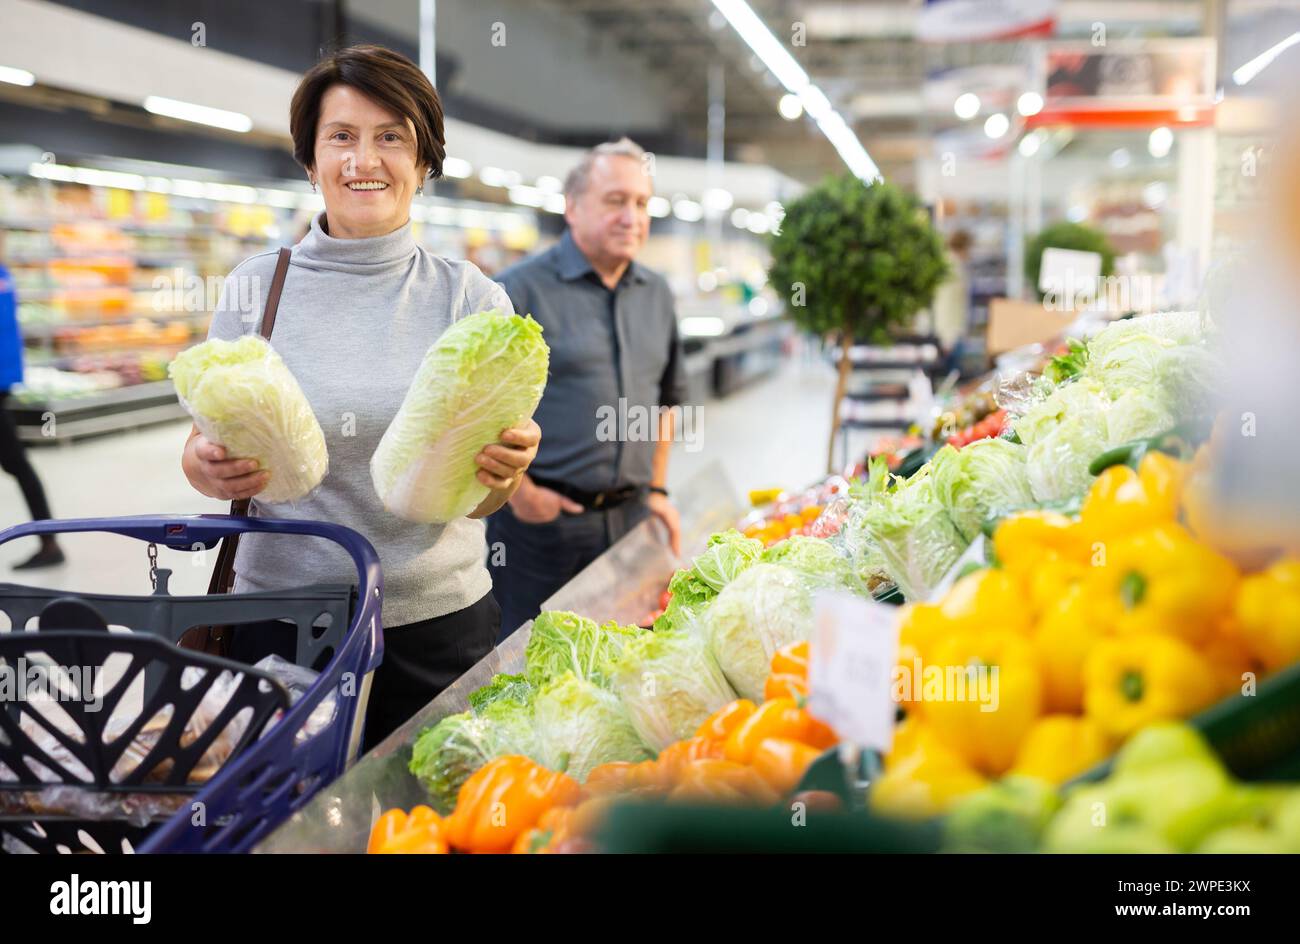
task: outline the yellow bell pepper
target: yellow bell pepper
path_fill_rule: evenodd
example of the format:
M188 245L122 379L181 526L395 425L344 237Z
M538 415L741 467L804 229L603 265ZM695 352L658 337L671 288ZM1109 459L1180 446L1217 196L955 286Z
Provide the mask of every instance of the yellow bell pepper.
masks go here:
M1175 520L1187 467L1176 459L1159 452L1149 452L1142 458L1136 471L1125 465L1112 466L1103 471L1093 483L1081 507L1080 518L1083 531L1090 542L1103 541L1138 531L1163 522Z
M1091 718L1062 714L1041 717L1030 730L1022 743L1011 774L1033 777L1055 784L1061 784L1104 760L1111 753L1111 742L1099 724Z
M983 569L959 579L939 603L939 614L946 623L946 633L980 633L1003 630L1027 634L1032 624L1032 614L1027 604L1024 590L1013 576L1001 569Z
M1105 543L1103 559L1090 572L1085 582L1100 620L1119 634L1136 635L1156 633L1180 637L1197 644L1205 640L1219 621L1231 610L1240 576L1231 561L1190 537L1180 525L1169 522Z
M1101 639L1094 647L1085 664L1085 712L1113 738L1122 739L1152 722L1185 718L1212 701L1217 693L1216 680L1206 660L1185 642L1173 636L1156 635Z
M932 662L925 667L925 673L943 673L942 698L933 701L929 684L924 685L923 717L941 739L984 775L996 776L1005 773L1013 763L1020 743L1039 715L1042 707L1042 681L1033 642L1018 633L994 630L977 636L959 635L936 647Z
M1000 523L994 534L994 550L1001 567L1014 575L1030 574L1047 559L1062 559L1084 565L1089 562L1089 548L1083 532L1078 523L1059 513L1043 511L1027 511L1012 516Z
M1280 669L1300 659L1300 559L1290 558L1275 564L1262 573L1250 576L1243 581L1235 607L1238 631L1248 650L1270 670Z
M1043 614L1034 641L1044 685L1044 706L1046 711L1076 713L1083 709L1084 679L1084 665L1089 652L1105 632L1095 619L1088 594L1083 585L1073 585Z
M884 772L871 785L868 804L874 813L913 820L944 814L955 800L986 785L986 780L940 739L935 732L918 719L909 717L896 730L892 749L886 758Z

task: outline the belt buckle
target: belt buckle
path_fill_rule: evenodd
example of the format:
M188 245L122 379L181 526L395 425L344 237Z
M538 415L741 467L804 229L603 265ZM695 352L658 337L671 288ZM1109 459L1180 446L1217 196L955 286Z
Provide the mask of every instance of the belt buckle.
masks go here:
M599 510L604 505L607 492L598 492L596 495L592 505L593 509Z

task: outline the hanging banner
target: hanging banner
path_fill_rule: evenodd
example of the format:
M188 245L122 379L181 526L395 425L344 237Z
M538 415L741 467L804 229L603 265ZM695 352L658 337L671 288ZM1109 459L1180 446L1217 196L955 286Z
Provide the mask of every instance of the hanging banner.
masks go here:
M1035 66L1045 106L1026 121L1028 127L1059 124L1098 127L1152 127L1162 125L1211 125L1215 101L1215 47L1212 39L1198 38L1128 41L1118 40L1106 41L1104 36L1098 41L1045 43Z
M995 41L1052 36L1055 30L1059 4L1058 0L926 0L917 23L917 37L920 42L934 43Z

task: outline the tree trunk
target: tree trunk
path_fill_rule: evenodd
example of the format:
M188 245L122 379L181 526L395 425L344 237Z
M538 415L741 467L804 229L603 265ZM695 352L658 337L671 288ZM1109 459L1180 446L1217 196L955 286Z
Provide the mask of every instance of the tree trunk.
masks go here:
M841 335L840 350L840 356L833 408L832 422L827 457L827 474L835 473L834 461L835 443L841 424L841 404L847 389L851 365L849 354L852 341L851 333L845 332Z

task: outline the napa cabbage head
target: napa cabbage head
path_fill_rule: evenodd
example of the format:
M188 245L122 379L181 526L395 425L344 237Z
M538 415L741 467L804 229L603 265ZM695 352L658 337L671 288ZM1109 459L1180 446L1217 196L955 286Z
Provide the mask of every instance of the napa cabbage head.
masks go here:
M1032 446L1068 418L1084 414L1103 414L1109 406L1110 398L1101 384L1093 378L1081 378L1055 388L1046 398L1034 404L1021 416L1014 420L1014 430L1021 443L1027 446Z
M887 571L906 599L913 601L926 601L968 545L938 496L932 476L932 467L928 465L868 507L863 515L863 526L883 560Z
M542 326L531 318L488 311L467 316L450 326L426 353L402 404L371 459L371 476L376 491L387 510L406 519L426 523L445 523L474 511L490 490L478 481L474 458L484 446L497 442L502 432L529 419L540 401L547 377L550 352L542 337Z
M760 563L751 567L722 591L707 611L703 626L709 649L726 678L741 697L761 702L772 658L776 650L789 643L810 638L813 625L813 591L808 578L793 570L776 564Z
M764 544L733 529L711 535L704 551L696 557L691 566L677 571L670 580L668 588L671 595L668 607L655 623L655 631L668 631L686 626L697 618L700 611L712 601L723 587L761 557Z
M984 522L989 518L1006 512L1024 509L1035 504L1026 469L1027 448L1000 438L991 438L970 443L959 450L946 445L931 460L935 493L965 541L973 541L981 532Z
M408 768L425 789L434 808L444 816L454 809L460 788L471 775L489 761L501 756L517 753L542 763L541 747L534 727L532 706L507 700L491 703L478 715L468 712L448 716L420 734L414 743Z
M761 563L778 564L803 576L810 585L842 589L857 593L865 593L865 588L855 572L851 558L840 544L829 539L800 535L794 535L766 548L761 557Z
M246 335L233 342L213 338L179 353L168 368L179 398L202 435L225 448L229 458L252 459L271 475L258 499L263 502L293 501L306 495L319 484L328 470L328 454L323 432L299 384L270 344L260 336Z
M568 672L599 685L608 685L611 663L620 655L626 642L642 631L634 627L620 626L616 623L607 623L603 628L593 620L568 611L544 611L534 620L525 649L526 676L532 686L537 687Z
M700 724L719 708L735 699L736 695L700 636L694 633L679 630L670 632L648 632L628 643L615 665L612 688L625 706L642 741L656 753L675 741L692 737Z
M1145 389L1131 388L1115 399L1106 414L1106 421L1108 445L1114 446L1140 439L1148 438L1167 431L1176 425L1175 417L1162 398Z
M1028 447L1026 473L1031 492L1037 502L1057 501L1084 495L1094 479L1089 470L1092 460L1109 447L1106 410L1070 413Z
M653 754L641 740L626 710L617 695L569 672L550 682L537 693L534 703L534 717L544 766L567 774L582 783L592 769L604 763L618 761L634 762L653 758Z

